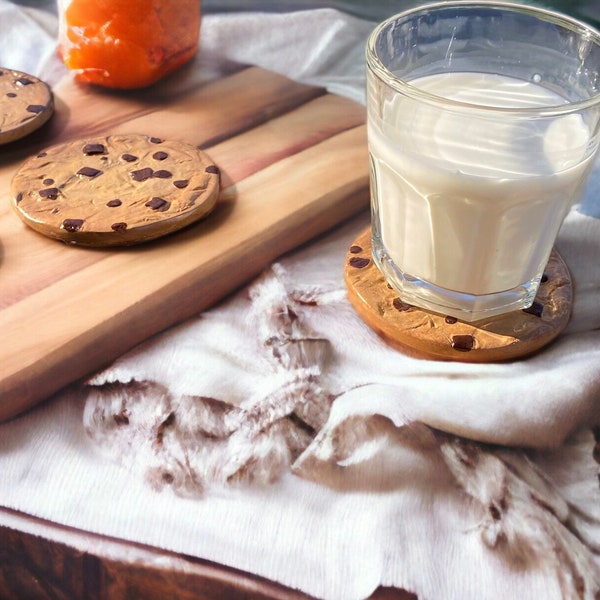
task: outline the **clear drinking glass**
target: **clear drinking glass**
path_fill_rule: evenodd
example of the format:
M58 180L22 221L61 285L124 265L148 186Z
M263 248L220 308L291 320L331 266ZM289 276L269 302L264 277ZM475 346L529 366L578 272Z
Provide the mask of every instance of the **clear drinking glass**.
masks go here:
M600 34L587 25L551 11L517 4L466 1L431 4L407 11L382 22L373 32L367 44L367 97L369 150L370 154L373 258L385 277L407 303L469 321L531 306L563 218L579 197L598 148L600 108Z

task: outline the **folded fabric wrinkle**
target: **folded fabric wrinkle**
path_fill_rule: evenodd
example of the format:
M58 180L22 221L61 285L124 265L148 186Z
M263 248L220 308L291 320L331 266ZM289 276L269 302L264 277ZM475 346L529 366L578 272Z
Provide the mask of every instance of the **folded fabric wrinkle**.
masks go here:
M411 492L426 497L458 490L467 502L473 523L466 535L475 536L513 570L531 569L549 574L557 583L563 597L586 598L577 591L600 589L600 574L593 549L600 540L600 513L593 507L600 495L593 456L594 436L585 425L587 418L597 419L596 382L586 391L582 376L591 364L559 358L577 338L569 335L550 357L547 353L519 364L472 366L413 360L385 346L348 308L341 280L323 263L325 254L336 265L348 230L357 226L358 221L275 264L248 288L178 333L183 337L195 328L196 345L187 343L190 354L198 353L197 360L173 354L165 371L178 382L196 365L196 373L174 393L193 387L202 392L183 401L181 396L160 414L167 417L172 438L154 433L138 442L126 441L130 458L156 488L170 485L177 494L200 497L223 485L246 489L272 483L291 474L343 494ZM105 425L114 430L115 415L136 401L136 395L116 394L114 381L153 375L149 367L158 341L152 341L91 380L85 414L98 413L98 405L114 406L113 420L85 424L93 439L123 461L122 444L103 438ZM582 466L582 479L592 483L585 498L565 498L562 484L554 481L556 470L564 469L563 458L540 466L535 462L548 446L558 447L576 438ZM232 366L253 375L227 394L235 403L219 395L215 367L224 379ZM239 352L226 363L210 364L199 355L224 357L231 341ZM548 364L555 363L557 379L551 378L557 395L551 400L541 382L548 379ZM236 320L235 339L217 338L210 332ZM571 405L574 394L560 396L560 379L571 372L562 389L582 394L578 408ZM156 399L148 394L141 418L154 419ZM498 386L512 374L523 381L510 384L504 396ZM152 449L152 460L144 462L140 448ZM213 374L209 381L202 381L205 370ZM549 414L535 416L546 404ZM169 341L173 352L177 346L176 336ZM215 433L214 422L227 422ZM531 388L528 399L517 392ZM156 420L145 431L157 431ZM127 427L118 430L127 441ZM197 435L184 436L194 426Z

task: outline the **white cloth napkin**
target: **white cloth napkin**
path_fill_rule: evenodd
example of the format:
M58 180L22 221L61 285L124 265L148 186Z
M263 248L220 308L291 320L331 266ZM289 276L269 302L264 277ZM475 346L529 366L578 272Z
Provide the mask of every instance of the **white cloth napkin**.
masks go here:
M369 223L366 213L300 250L282 258L246 289L184 324L146 342L91 379L83 389L73 386L29 413L0 426L0 505L71 527L146 544L222 563L272 579L320 598L366 598L378 585L394 585L417 593L421 600L521 598L525 599L594 598L600 589L600 500L592 428L600 423L600 267L596 258L600 244L600 176L595 171L582 202L570 212L557 245L575 281L575 305L569 328L556 343L532 358L507 364L474 365L417 360L389 348L359 319L346 298L342 269L348 246ZM364 81L363 46L372 25L330 9L277 15L251 13L209 16L203 21L201 53L209 59L256 64L361 100ZM33 66L50 74L61 68L50 60Z
M50 17L46 11L33 7L17 7L10 2L2 1L0 5L0 21L2 34L0 38L0 55L3 67L16 69L33 74L41 73L52 59L55 51L57 27L56 20Z

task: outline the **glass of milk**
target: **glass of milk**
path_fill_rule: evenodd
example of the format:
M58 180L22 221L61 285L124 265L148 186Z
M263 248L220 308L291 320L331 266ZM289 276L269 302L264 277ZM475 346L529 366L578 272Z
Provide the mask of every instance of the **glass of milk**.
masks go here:
M551 11L516 4L466 1L425 5L390 18L375 29L367 44L367 90L368 136L371 170L372 242L374 262L405 302L469 322L531 306L563 219L580 195L598 148L600 123L600 34L587 25Z

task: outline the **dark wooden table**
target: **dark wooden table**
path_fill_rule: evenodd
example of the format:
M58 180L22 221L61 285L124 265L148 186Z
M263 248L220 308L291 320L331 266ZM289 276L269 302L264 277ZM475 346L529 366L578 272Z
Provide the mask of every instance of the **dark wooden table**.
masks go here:
M150 547L67 528L19 513L0 508L1 522L11 524L0 526L0 599L5 600L183 600L246 599L269 600L310 600L310 596L259 577L207 561ZM380 587L369 600L416 600L416 596L402 590Z

